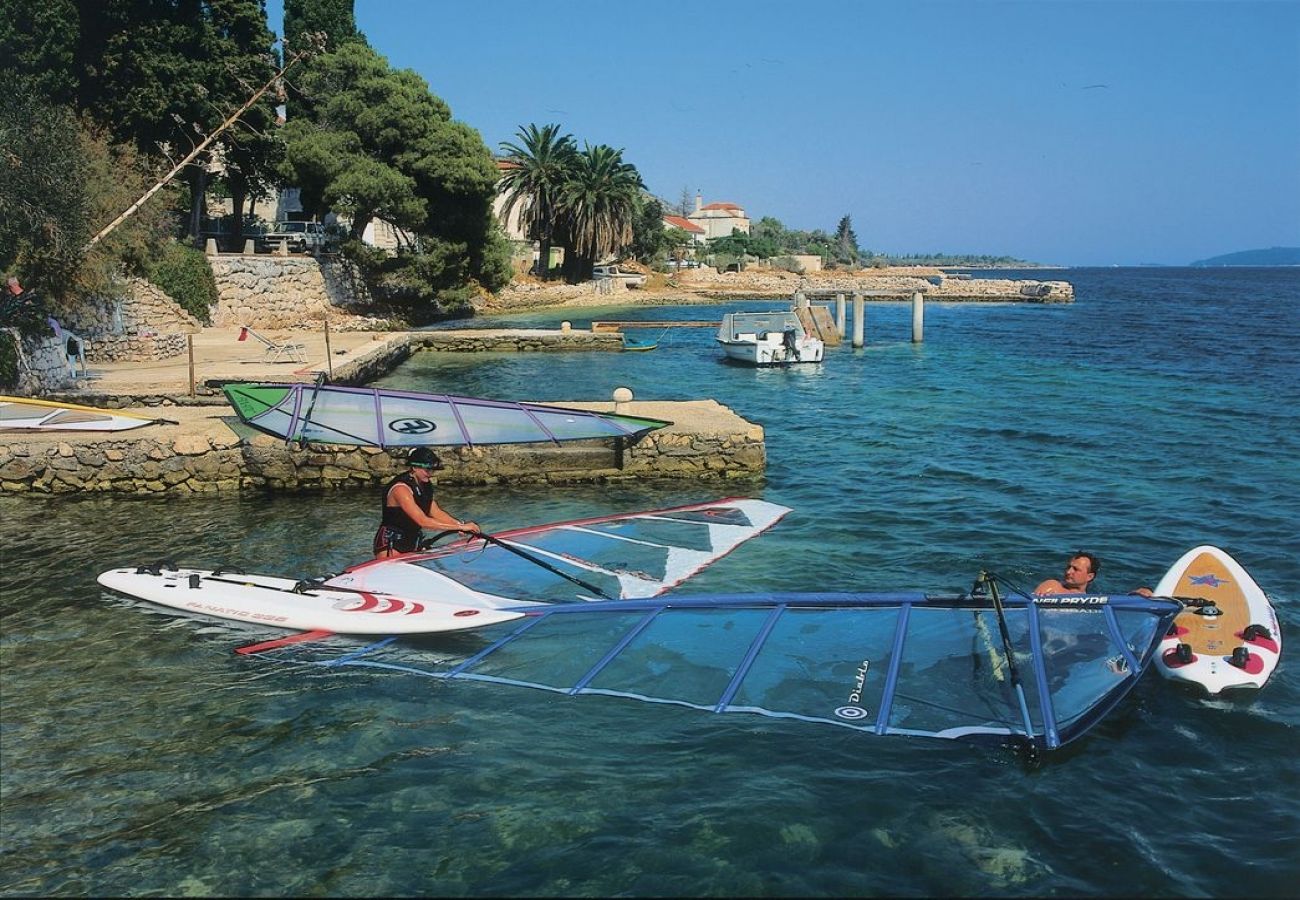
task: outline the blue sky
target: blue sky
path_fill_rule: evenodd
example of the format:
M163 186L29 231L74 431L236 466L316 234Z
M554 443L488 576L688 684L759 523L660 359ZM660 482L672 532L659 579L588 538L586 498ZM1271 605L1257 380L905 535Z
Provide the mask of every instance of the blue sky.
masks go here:
M849 214L862 247L886 253L936 252L994 254L1068 265L1178 264L1237 250L1300 245L1300 2L1069 0L867 2L863 0L661 0L656 4L597 0L558 0L550 4L513 0L355 0L358 27L394 67L414 69L495 152L522 124L556 122L579 140L622 148L654 194L675 203L684 191L742 205L753 220L772 215L789 228L832 230ZM282 2L269 0L271 27L279 32Z

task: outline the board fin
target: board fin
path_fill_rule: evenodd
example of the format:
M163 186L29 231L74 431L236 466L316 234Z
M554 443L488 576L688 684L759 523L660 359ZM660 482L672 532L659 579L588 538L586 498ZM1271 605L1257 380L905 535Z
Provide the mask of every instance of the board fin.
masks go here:
M285 637L247 645L236 648L234 652L241 655L250 655L294 644L327 638L333 636L334 632L327 630L313 630Z

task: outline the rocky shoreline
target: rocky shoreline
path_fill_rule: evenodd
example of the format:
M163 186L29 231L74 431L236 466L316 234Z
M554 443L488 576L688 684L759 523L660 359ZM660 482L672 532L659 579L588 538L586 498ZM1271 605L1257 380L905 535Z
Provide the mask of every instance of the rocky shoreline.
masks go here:
M951 275L937 268L917 267L860 270L855 272L828 271L798 274L774 268L754 266L743 272L719 273L711 269L686 270L677 274L648 273L645 287L631 289L620 283L588 282L572 285L519 276L497 295L484 295L474 304L477 314L492 315L536 309L614 305L692 305L745 298L786 300L800 292L817 295L860 292L870 301L907 300L916 292L935 302L1074 302L1073 286L1064 281L989 279Z

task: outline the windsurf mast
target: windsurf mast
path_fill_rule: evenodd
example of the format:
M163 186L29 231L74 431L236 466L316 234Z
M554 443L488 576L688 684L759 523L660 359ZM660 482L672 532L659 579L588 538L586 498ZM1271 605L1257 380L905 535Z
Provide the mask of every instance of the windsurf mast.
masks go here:
M1003 607L995 577L981 569L972 590L972 594L982 593L986 586L997 617L1000 636L1012 685L1015 692L1025 730L1026 737L1033 737L1034 731L1014 653Z

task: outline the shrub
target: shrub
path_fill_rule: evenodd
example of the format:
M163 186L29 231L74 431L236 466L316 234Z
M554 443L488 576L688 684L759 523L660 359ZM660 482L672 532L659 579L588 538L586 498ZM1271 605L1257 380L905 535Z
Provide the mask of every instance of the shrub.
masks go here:
M218 302L218 294L214 276L204 254L199 250L176 243L168 245L162 256L152 261L149 267L148 279L157 285L185 309L205 324L211 324L211 307Z
M10 331L0 331L0 388L11 390L16 386L18 377L17 337Z

